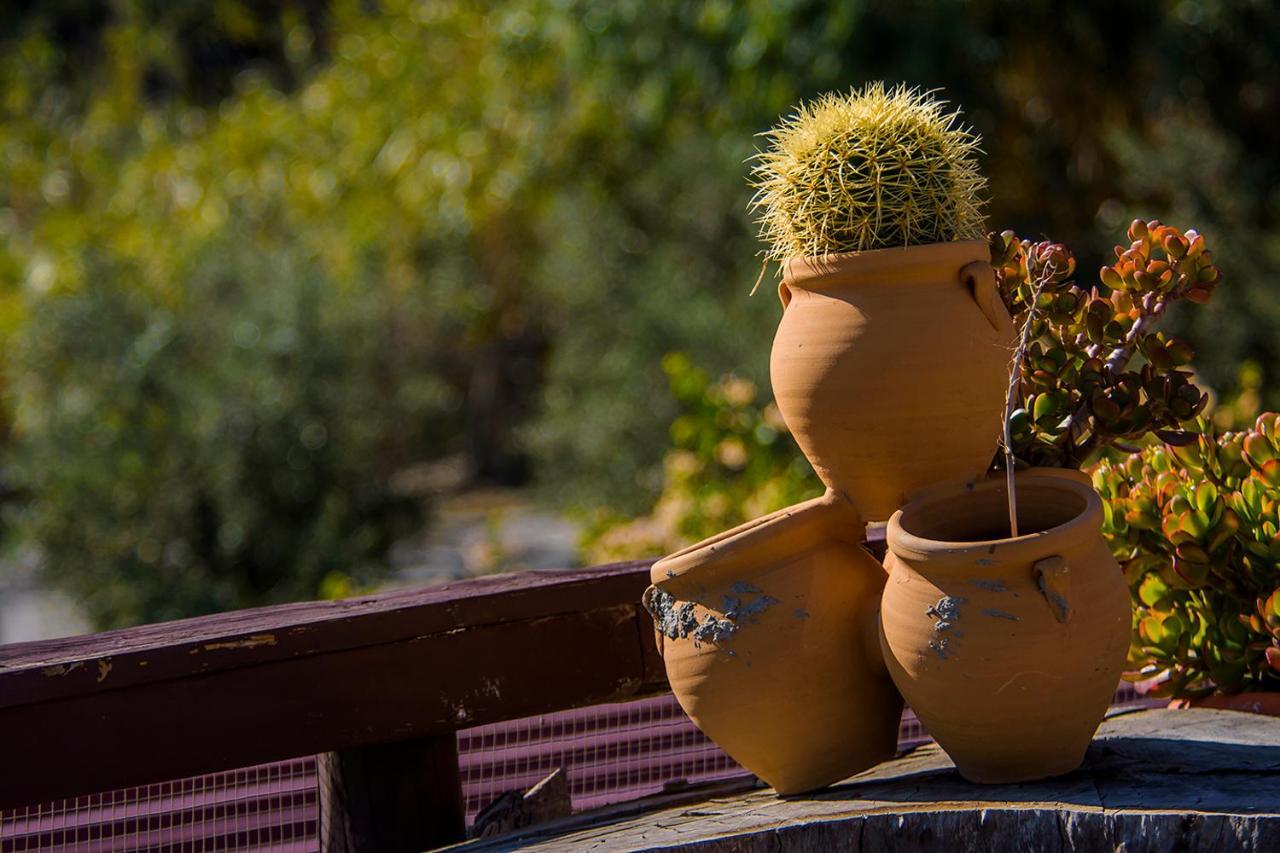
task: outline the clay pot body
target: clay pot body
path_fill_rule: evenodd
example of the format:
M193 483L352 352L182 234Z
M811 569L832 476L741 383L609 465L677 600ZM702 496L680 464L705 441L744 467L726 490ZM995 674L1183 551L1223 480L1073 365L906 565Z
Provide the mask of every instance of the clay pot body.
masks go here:
M887 529L889 579L882 598L880 640L889 672L909 705L967 779L988 784L1024 781L1066 773L1078 766L1111 700L1125 662L1130 630L1130 606L1124 577L1101 536L1102 505L1092 488L1070 476L1019 475L1017 481L1020 531L1037 531L1009 540L1005 484L1002 479L940 488L921 495L892 516Z
M645 603L655 620L658 641L672 690L693 722L738 762L784 794L799 793L832 783L895 755L902 701L883 668L875 632L875 616L885 578L883 568L859 544L865 525L848 502L829 491L826 495L750 522L662 560L653 566Z
M971 241L793 259L787 263L780 291L785 310L773 343L770 369L773 392L784 420L823 482L848 496L867 520L884 520L901 505L905 494L932 483L979 477L991 463L997 445L1015 335L1011 320L996 291L986 243Z

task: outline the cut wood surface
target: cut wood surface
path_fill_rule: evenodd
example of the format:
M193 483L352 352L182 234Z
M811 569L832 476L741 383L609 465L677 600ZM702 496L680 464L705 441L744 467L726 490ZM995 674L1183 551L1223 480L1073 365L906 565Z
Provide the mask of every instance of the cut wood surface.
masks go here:
M432 736L475 725L656 693L666 689L665 675L653 641L652 622L638 602L648 582L648 562L638 562L577 571L524 573L346 600L269 607L72 638L0 647L0 808L294 757Z
M1233 711L1194 709L1123 712L1104 722L1081 769L1057 779L1015 785L981 786L964 781L938 746L930 744L816 794L782 799L763 789L712 797L696 803L642 810L643 803L581 815L521 834L458 845L467 851L528 850L646 850L672 847L700 851L860 851L969 850L996 853L1003 851L1280 851L1280 719Z

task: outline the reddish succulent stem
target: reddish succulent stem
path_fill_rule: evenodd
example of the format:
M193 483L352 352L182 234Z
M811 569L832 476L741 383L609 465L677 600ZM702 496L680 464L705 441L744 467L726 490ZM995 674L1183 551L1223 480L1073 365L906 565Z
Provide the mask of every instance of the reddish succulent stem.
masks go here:
M1157 322L1172 300L1166 296L1156 301L1149 313L1141 315L1127 333L1124 341L1108 355L1105 365L1106 370L1110 375L1124 370L1133 355L1133 351L1142 335ZM1066 435L1065 461L1069 463L1072 458L1085 459L1096 449L1098 438L1096 433L1079 445L1075 444L1074 435L1088 411L1088 403L1082 399L1080 406L1069 418ZM1086 353L1091 357L1100 356L1104 350L1103 344L1093 344Z
M1129 331L1123 343L1111 353L1106 362L1106 368L1112 372L1118 372L1124 369L1133 354L1133 350L1141 336L1159 319L1170 302L1169 298L1162 298L1157 300L1149 312L1140 316Z

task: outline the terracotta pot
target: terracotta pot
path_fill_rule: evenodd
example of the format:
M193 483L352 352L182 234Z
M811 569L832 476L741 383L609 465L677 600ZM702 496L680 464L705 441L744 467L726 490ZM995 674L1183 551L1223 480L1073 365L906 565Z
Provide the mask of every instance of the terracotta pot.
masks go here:
M1171 701L1168 707L1178 709L1192 707L1242 711L1280 717L1280 692L1243 692L1235 694L1215 694L1196 700L1176 699Z
M851 504L829 491L826 495L748 523L657 562L644 601L655 620L658 641L673 692L694 723L732 757L783 794L799 793L832 783L895 755L902 701L883 668L876 636L876 615L885 571L859 544L865 526Z
M772 347L771 385L784 420L823 482L848 496L868 520L884 520L900 506L905 494L932 483L978 477L991 464L999 437L1015 332L997 292L985 242L969 241L794 259L787 263L779 293L785 309Z
M890 674L911 708L968 780L987 783L1017 782L1063 774L1077 767L1107 709L1125 663L1130 630L1130 605L1124 577L1101 536L1102 504L1092 488L1069 475L1018 474L1019 529L1028 532L1015 539L1005 538L1008 522L1005 481L995 479L931 491L912 501L891 517L887 530L889 580L883 593L880 640Z

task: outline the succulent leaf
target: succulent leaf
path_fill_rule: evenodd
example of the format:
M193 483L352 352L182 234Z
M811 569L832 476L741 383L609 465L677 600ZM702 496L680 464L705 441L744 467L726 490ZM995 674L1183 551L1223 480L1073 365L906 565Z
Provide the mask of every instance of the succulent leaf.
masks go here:
M1280 690L1280 534L1280 479L1271 475L1271 464L1280 465L1280 453L1276 453L1280 416L1269 412L1243 432L1216 434L1204 418L1195 423L1201 433L1195 446L1175 447L1150 445L1124 459L1102 460L1091 473L1098 492L1111 511L1104 514L1104 536L1123 568L1134 608L1134 631L1127 665L1134 671L1168 676L1161 691L1170 696L1197 697L1215 691ZM1196 241L1190 240L1187 255L1191 258Z
M1210 398L1195 385L1188 367L1194 354L1190 344L1152 328L1169 306L1200 288L1207 298L1220 278L1201 235L1193 230L1181 232L1159 221L1136 221L1129 226L1129 244L1116 246L1116 262L1100 269L1098 284L1086 290L1071 279L1076 263L1062 244L1020 240L1011 231L990 235L989 243L999 291L1016 323L1025 324L1027 339L1013 408L1031 412L1027 425L1011 433L1014 459L1032 466L1074 467L1097 458L1108 446L1137 447L1151 434L1173 446L1196 446L1202 426L1188 424L1202 414ZM1132 517L1123 511L1113 516L1126 521ZM1034 319L1025 323L1034 303Z

